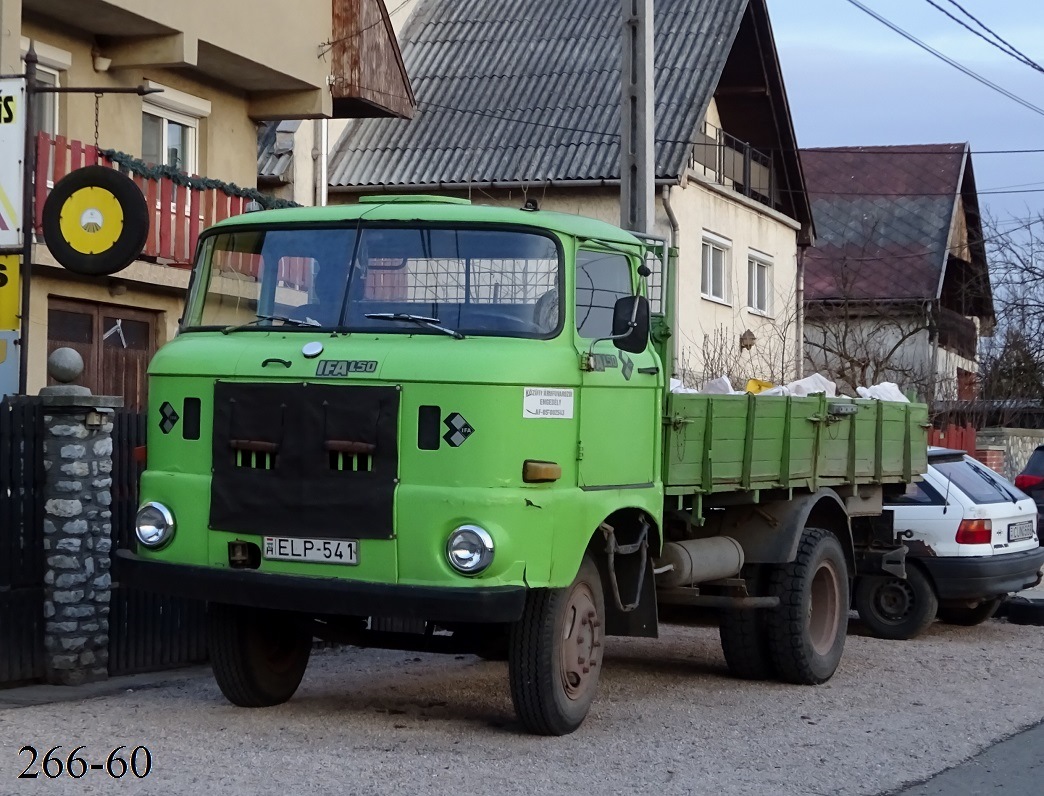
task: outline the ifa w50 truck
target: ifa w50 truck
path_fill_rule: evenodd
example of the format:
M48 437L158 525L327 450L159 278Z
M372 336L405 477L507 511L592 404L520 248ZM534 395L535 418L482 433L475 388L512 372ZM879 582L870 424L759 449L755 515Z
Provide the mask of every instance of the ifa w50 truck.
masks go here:
M209 649L216 681L230 702L251 708L282 703L296 693L315 637L359 645L506 655L511 697L521 725L534 733L564 735L581 725L595 696L610 636L657 636L658 605L716 610L727 667L737 676L815 685L831 678L841 659L855 570L902 572L904 552L880 518L883 493L903 487L926 468L925 406L848 398L681 394L669 392L676 296L675 260L662 244L588 218L536 210L483 207L444 197L376 197L349 206L262 211L220 222L201 236L180 333L154 357L149 370L149 436L134 550L118 550L120 582L208 601Z

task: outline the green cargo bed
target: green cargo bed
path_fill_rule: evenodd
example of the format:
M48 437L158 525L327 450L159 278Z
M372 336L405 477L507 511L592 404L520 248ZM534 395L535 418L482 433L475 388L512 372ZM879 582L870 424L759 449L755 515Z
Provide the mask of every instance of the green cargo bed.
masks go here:
M762 489L807 488L853 484L883 484L909 482L927 469L927 409L926 405L862 399L811 397L762 397L751 395L708 395L673 393L668 396L664 458L664 479L668 494L704 494Z

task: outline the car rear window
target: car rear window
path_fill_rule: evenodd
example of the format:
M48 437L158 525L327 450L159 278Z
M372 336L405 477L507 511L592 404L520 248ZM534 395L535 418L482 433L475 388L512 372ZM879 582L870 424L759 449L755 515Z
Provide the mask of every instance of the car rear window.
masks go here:
M1023 494L1001 476L984 468L965 460L963 461L939 462L932 465L944 478L948 478L952 484L978 504L988 504L1010 502L1021 498Z
M1031 455L1023 472L1024 475L1044 476L1044 448L1037 448Z

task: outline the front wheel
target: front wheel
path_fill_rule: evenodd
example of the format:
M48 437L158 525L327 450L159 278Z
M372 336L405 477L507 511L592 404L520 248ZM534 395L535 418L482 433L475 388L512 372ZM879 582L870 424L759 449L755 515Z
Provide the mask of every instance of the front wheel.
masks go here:
M772 592L780 598L780 606L767 613L769 650L776 673L785 682L810 685L822 683L832 677L842 657L847 631L847 614L849 603L849 584L844 552L836 536L828 530L808 527L802 535L795 561L775 567L771 577Z
M949 624L964 626L976 626L993 617L1004 598L999 597L986 600L972 607L965 603L944 603L939 606L938 613L940 621Z
M311 651L312 635L308 630L308 625L301 617L284 612L210 603L207 612L207 639L212 668L218 686L228 701L242 707L266 707L284 703L294 695L302 679Z
M595 697L602 667L604 607L601 577L592 560L585 556L577 576L568 588L529 590L522 618L512 626L509 639L508 656L510 691L517 716L526 729L535 734L560 736L573 732L583 722Z
M857 580L854 603L861 619L876 637L893 640L909 640L919 635L934 621L938 607L938 602L931 584L923 572L914 565L908 565L906 580L890 575L880 576L862 576Z

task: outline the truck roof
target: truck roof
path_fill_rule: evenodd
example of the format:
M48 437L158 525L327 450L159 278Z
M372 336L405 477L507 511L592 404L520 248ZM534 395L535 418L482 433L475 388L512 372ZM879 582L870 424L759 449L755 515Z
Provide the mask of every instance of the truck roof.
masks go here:
M606 222L578 215L542 210L528 210L473 204L466 199L432 196L385 195L364 197L358 203L317 207L288 208L253 212L232 217L217 223L214 228L244 224L259 225L353 221L364 218L368 222L380 221L407 222L411 221L448 223L461 222L527 226L550 230L579 238L638 246L642 242L632 234Z

